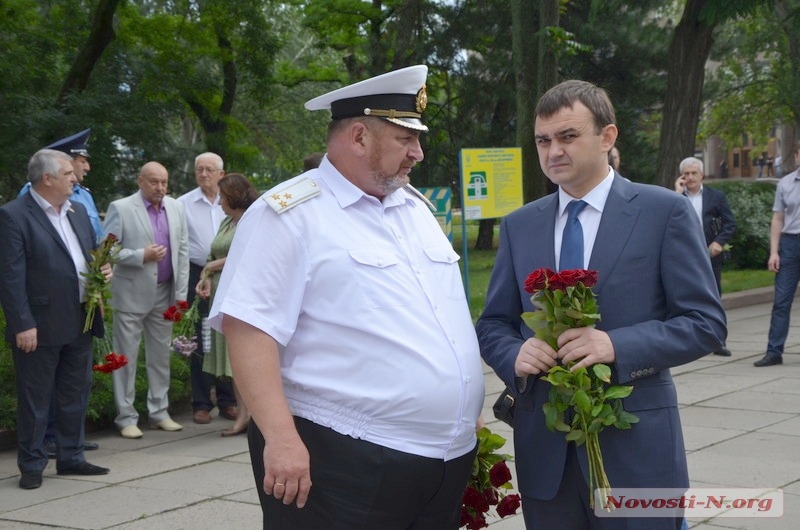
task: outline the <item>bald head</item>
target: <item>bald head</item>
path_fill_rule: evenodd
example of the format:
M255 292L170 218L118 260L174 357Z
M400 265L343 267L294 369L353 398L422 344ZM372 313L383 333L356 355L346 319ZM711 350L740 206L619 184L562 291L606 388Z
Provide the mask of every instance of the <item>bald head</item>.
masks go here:
M138 176L137 181L143 197L149 202L156 206L160 206L163 197L167 194L168 184L168 172L162 164L152 161L143 165Z

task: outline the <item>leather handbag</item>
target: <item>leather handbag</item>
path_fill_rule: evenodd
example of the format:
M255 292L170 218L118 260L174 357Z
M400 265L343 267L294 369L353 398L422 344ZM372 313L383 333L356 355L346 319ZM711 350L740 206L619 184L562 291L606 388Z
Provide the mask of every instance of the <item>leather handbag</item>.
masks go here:
M514 426L514 410L516 397L510 388L506 387L495 402L492 408L495 418L507 424L513 428Z

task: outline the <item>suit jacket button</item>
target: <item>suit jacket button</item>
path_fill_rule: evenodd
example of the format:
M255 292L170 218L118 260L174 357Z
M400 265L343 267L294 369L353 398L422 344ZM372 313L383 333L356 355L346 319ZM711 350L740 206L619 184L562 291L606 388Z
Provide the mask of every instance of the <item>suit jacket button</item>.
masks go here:
M631 372L630 376L632 379L636 377L636 372Z

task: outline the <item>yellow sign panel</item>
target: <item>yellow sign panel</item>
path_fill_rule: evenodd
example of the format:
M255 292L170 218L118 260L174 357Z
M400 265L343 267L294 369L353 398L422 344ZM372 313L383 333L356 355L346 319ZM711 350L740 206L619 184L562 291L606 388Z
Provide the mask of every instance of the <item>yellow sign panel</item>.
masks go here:
M461 161L462 209L466 220L501 218L523 205L522 182L522 157L520 148L492 148L490 149L461 149Z

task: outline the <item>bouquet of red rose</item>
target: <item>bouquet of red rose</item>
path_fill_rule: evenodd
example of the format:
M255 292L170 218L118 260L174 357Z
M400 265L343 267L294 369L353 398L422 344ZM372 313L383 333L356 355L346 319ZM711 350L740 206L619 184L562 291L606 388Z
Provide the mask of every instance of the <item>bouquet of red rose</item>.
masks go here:
M478 444L478 449L469 481L463 497L459 527L465 527L470 530L488 527L485 517L491 506L495 505L498 516L502 518L515 513L520 506L520 496L516 494L508 495L504 492L511 489L511 473L505 461L511 459L510 455L496 453L507 442L503 437L493 433L488 428L484 427L477 432Z
M552 431L566 432L566 440L574 442L579 446L585 443L589 462L590 504L594 506L594 490L611 488L605 472L598 434L608 425L621 429L630 429L632 424L638 422L638 417L623 410L621 399L628 396L633 390L633 386L611 386L611 370L606 364L595 364L588 369L584 367L572 371L573 362L565 366L558 365L551 368L543 379L551 384L548 402L543 405L547 427ZM533 294L531 301L538 311L523 313L522 319L538 338L548 343L553 349L558 350L557 338L560 334L570 328L594 326L596 321L600 319L596 298L591 289L597 282L597 272L580 269L563 271L556 273L547 268L539 268L529 275L524 284L525 291ZM572 422L567 424L567 411L572 411Z
M103 373L110 373L128 364L128 358L123 354L118 354L113 351L113 345L110 330L107 330L103 338L95 338L93 350L95 351L95 355L99 355L103 359L99 362L92 365L92 370Z
M93 364L92 370L104 373L109 373L122 367L128 365L128 358L123 354L118 354L113 351L105 355L105 361L107 362Z
M83 330L84 334L91 329L97 309L102 310L111 298L110 290L105 276L101 270L104 265L114 263L119 251L117 237L113 234L109 234L96 249L89 252L92 259L87 265L87 271L80 274L86 278L86 318Z
M196 329L197 322L201 319L199 308L200 297L195 297L191 305L186 301L179 301L174 305L169 307L163 314L163 319L173 322L172 345L174 351L188 357L198 348Z

